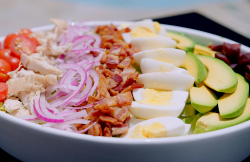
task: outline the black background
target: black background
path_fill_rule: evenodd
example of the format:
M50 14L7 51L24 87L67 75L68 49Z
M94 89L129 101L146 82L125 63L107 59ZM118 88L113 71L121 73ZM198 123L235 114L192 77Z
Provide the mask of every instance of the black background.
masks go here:
M250 39L247 38L223 26L199 14L192 12L194 13L189 13L175 16L160 18L154 20L160 22L158 23L173 25L195 29L203 31L221 36L238 42L247 46L250 47ZM19 162L19 160L18 160L7 153L1 149L0 150L0 157L6 161ZM245 162L250 161L250 155L248 158L243 161ZM5 132L0 132L3 133Z

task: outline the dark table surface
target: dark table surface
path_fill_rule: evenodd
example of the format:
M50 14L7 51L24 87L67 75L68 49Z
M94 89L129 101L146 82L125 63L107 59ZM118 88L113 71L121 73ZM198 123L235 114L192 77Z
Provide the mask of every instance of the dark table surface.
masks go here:
M250 39L247 38L213 21L209 19L202 15L192 12L194 13L190 13L168 17L160 18L154 20L160 22L158 23L173 25L199 30L214 34L219 35L226 38L231 39L235 41L250 47ZM6 161L18 162L19 160L10 155L1 149L0 150L0 157ZM245 162L250 161L250 156L243 161ZM5 132L0 132L3 133Z

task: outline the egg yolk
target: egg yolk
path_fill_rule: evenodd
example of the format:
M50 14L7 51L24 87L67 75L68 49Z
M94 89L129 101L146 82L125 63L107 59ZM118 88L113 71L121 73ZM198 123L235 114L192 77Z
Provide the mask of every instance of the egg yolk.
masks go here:
M151 89L144 89L142 93L142 96L143 100L138 101L139 103L151 105L164 106L172 104L170 101L172 99L172 95L173 95L172 91L166 91Z
M158 35L154 33L154 32L147 28L143 27L137 27L133 29L130 33L132 38L141 37L154 37L158 36Z
M146 138L158 138L165 137L167 136L167 132L166 127L162 124L158 122L156 122L154 123L148 124L142 127L141 125L136 126L136 128L131 132L130 137L131 138L141 138L139 139Z
M154 22L154 27L157 33L160 31L160 27L161 27L160 23L156 22Z

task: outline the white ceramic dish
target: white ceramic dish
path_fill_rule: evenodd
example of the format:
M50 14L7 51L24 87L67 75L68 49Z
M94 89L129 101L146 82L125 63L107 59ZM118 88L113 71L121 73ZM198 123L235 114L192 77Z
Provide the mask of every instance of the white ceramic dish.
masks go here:
M0 147L13 156L23 161L41 162L72 161L84 161L88 162L99 161L121 162L138 161L148 162L169 161L175 161L212 162L220 161L234 162L243 160L250 155L250 121L228 128L212 132L202 134L176 137L172 137L157 139L126 139L118 138L98 137L68 132L44 127L9 115L0 111ZM168 25L163 26L168 30L185 33L188 36L201 44L213 43L234 42L225 38L200 31ZM101 21L97 22L89 22L90 26L101 25L110 23L110 21ZM54 27L50 25L45 27L34 28L33 31L44 30ZM242 46L242 52L250 52L250 47ZM117 25L125 22L117 21L113 24ZM0 37L1 42L5 37Z

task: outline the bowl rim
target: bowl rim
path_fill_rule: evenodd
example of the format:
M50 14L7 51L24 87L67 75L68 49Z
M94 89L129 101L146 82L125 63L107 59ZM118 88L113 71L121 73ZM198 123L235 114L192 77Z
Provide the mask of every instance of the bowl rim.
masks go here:
M249 128L250 128L250 120L244 122L237 125L226 128L219 130L214 131L201 134L195 134L184 136L172 137L152 139L137 139L115 138L116 137L110 138L97 136L93 136L84 134L79 134L47 127L21 119L17 117L12 116L4 112L0 111L0 120L4 120L11 123L19 126L23 126L29 129L40 132L40 133L49 134L54 136L58 136L66 138L73 138L79 140L86 141L90 141L96 143L100 143L118 145L122 144L125 145L150 145L155 144L160 145L189 142L198 141L202 140L226 135ZM239 43L232 40L213 34L193 29L182 27L170 25L160 24L167 30L174 31L201 37L204 37L210 40L215 40L220 42ZM134 21L90 21L85 23L90 26L103 25L112 23L115 25L119 25L125 23L130 23ZM42 26L30 29L35 32L42 30L47 30L52 29L54 25L45 25L47 26ZM250 48L246 46L241 44L241 49L245 52L250 52ZM3 41L5 37L0 37L0 41Z

